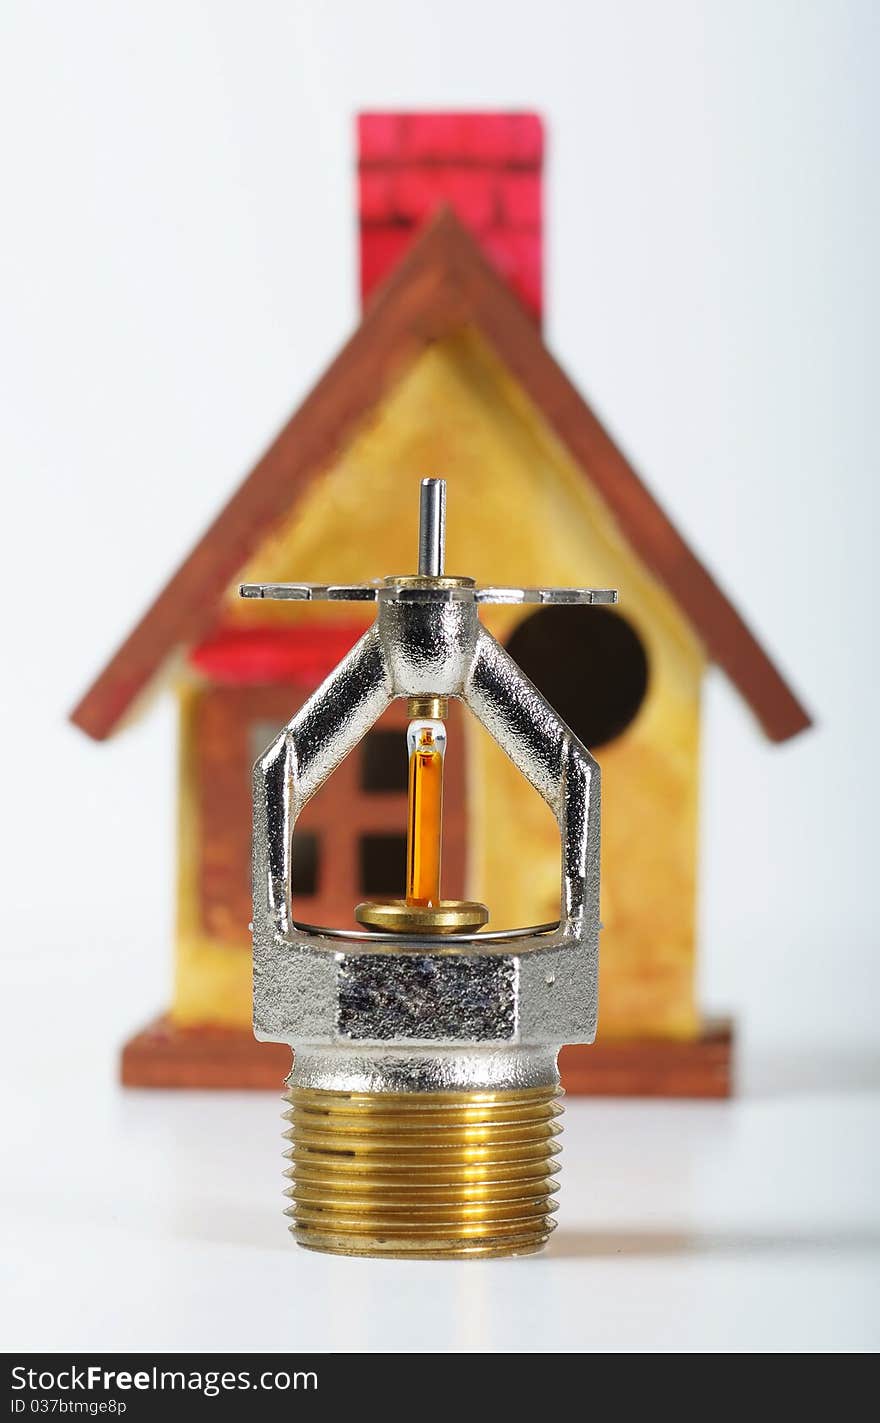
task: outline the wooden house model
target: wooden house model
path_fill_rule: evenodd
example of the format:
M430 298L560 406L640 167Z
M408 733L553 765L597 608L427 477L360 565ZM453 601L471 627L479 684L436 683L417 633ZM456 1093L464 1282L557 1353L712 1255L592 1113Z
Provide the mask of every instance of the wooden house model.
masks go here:
M250 864L250 764L361 633L367 621L346 604L291 605L239 600L239 581L357 581L413 568L416 544L415 489L427 473L445 477L450 491L447 568L489 584L594 584L620 588L618 609L497 607L484 620L598 758L603 774L603 888L599 1043L563 1055L568 1090L722 1094L729 1090L730 1029L702 1021L694 993L701 689L708 663L722 667L772 741L784 741L809 725L807 713L729 601L647 489L540 339L542 123L530 114L367 114L358 120L363 319L350 340L72 713L75 723L97 740L109 737L166 666L175 666L180 725L179 847L175 981L170 1012L127 1044L122 1079L144 1085L277 1085L290 1066L286 1048L256 1044L251 1035ZM558 831L548 809L477 725L460 713L450 719L444 893L487 902L495 929L558 918ZM293 892L299 919L351 927L351 908L363 896L400 893L405 829L404 705L392 708L310 805L296 834Z

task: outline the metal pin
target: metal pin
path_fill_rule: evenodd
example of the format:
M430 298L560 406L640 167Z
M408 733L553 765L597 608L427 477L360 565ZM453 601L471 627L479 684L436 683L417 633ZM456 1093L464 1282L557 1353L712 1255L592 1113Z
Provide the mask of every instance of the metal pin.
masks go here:
M444 479L426 478L421 481L420 495L419 558L418 571L421 576L441 577L444 573L445 553L445 525L446 483Z

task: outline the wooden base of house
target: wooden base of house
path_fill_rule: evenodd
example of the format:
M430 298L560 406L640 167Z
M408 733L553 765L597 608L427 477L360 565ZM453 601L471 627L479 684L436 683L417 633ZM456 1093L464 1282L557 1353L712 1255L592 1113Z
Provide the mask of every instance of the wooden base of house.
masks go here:
M591 1046L564 1047L559 1063L566 1092L575 1095L723 1098L731 1095L733 1030L729 1019L708 1020L698 1038L686 1041L662 1039L605 1039ZM123 1048L120 1079L125 1086L155 1088L280 1089L291 1065L291 1050L283 1045L257 1043L249 1031L208 1027L180 1028L163 1015L133 1038Z

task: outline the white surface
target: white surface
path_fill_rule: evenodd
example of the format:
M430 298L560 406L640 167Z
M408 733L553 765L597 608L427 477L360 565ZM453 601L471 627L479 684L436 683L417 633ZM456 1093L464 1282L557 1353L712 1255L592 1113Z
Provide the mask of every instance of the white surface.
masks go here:
M880 1128L880 1069L849 1060L761 1064L744 1099L728 1104L567 1101L559 1226L545 1255L516 1261L445 1263L356 1261L319 1256L294 1247L283 1216L280 1102L276 1095L123 1093L108 1087L108 1056L71 1043L58 1057L2 1083L4 1138L11 1147L0 1204L5 1243L0 1333L9 1350L271 1350L434 1351L873 1350L880 1346L880 1191L876 1145Z
M448 0L353 3L8 0L0 9L0 360L3 553L3 746L4 1004L15 1031L2 1040L15 1156L6 1166L18 1278L6 1301L18 1343L307 1344L331 1317L369 1343L388 1311L425 1343L441 1317L447 1342L523 1343L513 1320L532 1321L536 1340L593 1346L680 1342L864 1343L869 1325L865 1186L874 1163L864 1093L825 1092L821 1063L875 1053L880 970L876 899L876 539L880 429L874 401L880 324L877 71L880 10L874 3L594 3ZM702 1001L738 1015L751 1062L770 1049L815 1065L816 1092L716 1107L578 1106L563 1217L566 1231L601 1233L603 1249L568 1259L563 1234L549 1260L436 1271L322 1262L288 1252L274 1210L275 1104L116 1097L110 1090L116 1043L169 1000L173 862L174 728L168 701L111 746L95 747L64 725L65 713L356 321L351 116L360 106L535 106L546 114L551 142L547 176L548 340L819 716L817 731L773 751L720 677L710 679L705 740ZM661 1243L681 1228L696 1242L681 1251ZM617 1254L616 1231L646 1242Z

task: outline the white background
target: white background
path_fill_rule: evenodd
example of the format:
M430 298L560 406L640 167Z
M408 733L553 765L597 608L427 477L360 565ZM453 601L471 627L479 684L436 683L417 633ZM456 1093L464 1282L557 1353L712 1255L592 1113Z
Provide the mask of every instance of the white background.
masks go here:
M876 897L877 334L880 329L877 78L880 8L871 2L540 3L468 0L345 3L8 0L0 9L0 468L3 484L3 964L12 1278L9 1335L14 1347L396 1347L380 1322L426 1280L460 1301L430 1309L422 1345L442 1348L863 1347L879 1339L866 1302L877 1301L876 1007L880 990ZM65 713L351 330L357 318L352 116L361 107L537 107L548 120L546 338L816 714L818 728L781 749L766 744L730 686L713 674L707 696L701 923L703 1004L736 1013L741 1032L743 1101L723 1107L578 1104L570 1121L569 1227L584 1230L543 1262L421 1271L313 1260L288 1248L275 1209L275 1105L269 1099L125 1096L112 1086L117 1044L170 997L175 733L168 699L119 739L99 748L65 725ZM344 1330L320 1323L330 1289L345 1293ZM602 1286L603 1321L576 1301ZM688 1281L689 1303L669 1314L669 1291Z

